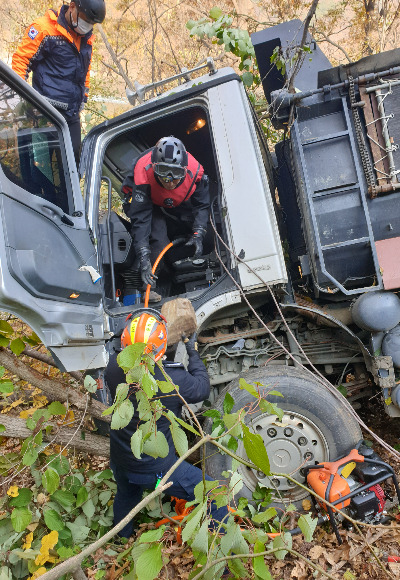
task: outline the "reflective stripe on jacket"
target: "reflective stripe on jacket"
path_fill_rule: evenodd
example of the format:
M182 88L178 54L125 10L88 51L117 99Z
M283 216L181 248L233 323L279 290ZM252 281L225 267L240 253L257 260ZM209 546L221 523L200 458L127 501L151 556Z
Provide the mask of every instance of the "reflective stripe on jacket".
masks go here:
M72 117L78 114L81 103L86 101L89 88L89 79L92 54L92 45L94 37L92 32L82 37L73 32L67 22L65 16L68 6L62 6L58 13L50 10L43 16L34 21L27 29L21 42L12 58L12 68L18 75L27 80L29 73L33 71L32 85L40 94L55 102L64 103L66 108L62 106L65 117Z

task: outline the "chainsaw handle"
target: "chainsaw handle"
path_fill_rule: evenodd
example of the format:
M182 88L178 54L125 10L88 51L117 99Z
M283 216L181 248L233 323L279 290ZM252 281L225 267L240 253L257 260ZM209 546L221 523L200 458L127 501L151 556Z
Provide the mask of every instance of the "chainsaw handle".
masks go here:
M359 453L357 449L352 449L348 455L340 459L335 462L324 462L314 467L317 468L323 468L329 473L333 475L338 473L339 468L348 463L354 461L360 463L364 462L364 457Z

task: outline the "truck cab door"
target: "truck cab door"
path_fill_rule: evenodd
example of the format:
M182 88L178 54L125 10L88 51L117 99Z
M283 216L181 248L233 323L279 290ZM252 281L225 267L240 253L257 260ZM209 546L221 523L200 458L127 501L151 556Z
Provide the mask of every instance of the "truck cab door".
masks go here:
M16 315L30 325L53 355L60 368L68 371L102 367L106 363L104 344L104 319L101 282L95 283L97 264L96 249L86 220L83 201L68 128L62 116L42 97L4 63L0 63L0 309ZM81 269L90 265L94 270Z

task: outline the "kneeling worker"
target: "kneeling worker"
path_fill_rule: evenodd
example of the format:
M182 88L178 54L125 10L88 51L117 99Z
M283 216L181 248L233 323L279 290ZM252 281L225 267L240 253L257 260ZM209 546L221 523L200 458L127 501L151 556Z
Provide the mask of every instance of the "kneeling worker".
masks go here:
M164 476L177 459L176 453L169 427L170 423L163 415L157 422L157 429L165 435L169 446L169 454L164 458L154 458L143 453L141 459L136 459L131 450L130 442L140 423L136 399L133 393L130 399L135 408L134 416L128 426L119 430L111 430L110 439L110 453L111 465L117 485L117 491L114 502L114 525L121 521L141 500L144 490L154 490L158 479ZM189 360L187 371L182 364L172 362L176 347L168 347L166 358L163 362L163 367L172 380L179 388L180 395L189 403L201 402L210 395L210 383L206 369L195 347L195 336L185 344ZM202 470L184 460L170 477L174 484L166 490L165 494L190 501L194 499L193 489L202 479ZM153 310L150 316L151 333L147 340L137 338L136 342L145 342L152 348L155 360L161 359L166 351L167 343L167 329L163 317ZM114 398L117 385L125 382L125 375L122 369L117 365L116 354L110 357L110 362L106 370L105 378ZM180 419L183 401L172 392L166 395L159 391L157 395L165 408L173 412ZM136 327L135 318L127 320L122 336L121 343L123 348L135 342L135 333ZM218 508L212 502L211 513L214 520L221 521L227 514L227 507ZM129 537L133 531L132 521L119 532L120 536ZM154 376L156 380L166 380L156 365ZM212 479L206 475L207 481Z

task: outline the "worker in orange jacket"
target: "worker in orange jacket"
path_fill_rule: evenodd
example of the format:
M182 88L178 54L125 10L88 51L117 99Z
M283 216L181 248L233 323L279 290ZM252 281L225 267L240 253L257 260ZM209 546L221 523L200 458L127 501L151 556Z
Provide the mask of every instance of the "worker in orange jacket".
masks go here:
M28 28L12 59L12 69L26 81L32 70L32 86L60 111L69 126L75 157L78 164L79 159L81 140L80 112L88 99L90 69L92 54L93 24L103 22L106 10L104 0L75 0L64 6L58 11L48 10L46 14L33 22Z

